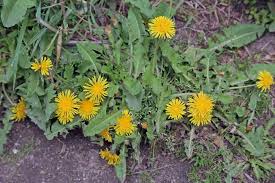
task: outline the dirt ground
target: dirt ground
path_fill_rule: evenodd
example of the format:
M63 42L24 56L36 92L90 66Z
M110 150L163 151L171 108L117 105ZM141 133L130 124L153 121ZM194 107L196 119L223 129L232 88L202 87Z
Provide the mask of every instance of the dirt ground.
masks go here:
M73 130L66 138L60 137L50 141L45 138L42 132L33 124L28 122L14 124L13 128L10 134L5 154L0 159L0 183L74 183L78 182L85 183L103 183L114 183L118 182L113 168L108 166L98 155L100 148L98 145L93 144L86 138L82 135L80 130ZM179 161L173 156L158 156L154 169L149 170L150 177L149 178L145 170L140 170L133 175L128 177L126 182L148 182L147 180L152 176L156 182L168 182L183 183L187 182L187 178L186 174L188 166L188 163Z
M114 183L118 182L113 168L108 166L98 155L101 146L93 144L86 138L82 134L80 130L75 130L68 134L66 138L60 137L50 141L45 138L42 131L38 129L35 125L29 122L15 123L8 138L8 142L5 148L6 152L0 158L0 183L79 183L77 182L86 183L106 183ZM180 16L176 17L178 29L176 39L180 42L195 45L203 45L207 42L207 37L217 31L222 27L230 25L233 21L243 22L243 9L237 6L235 7L219 5L216 6L216 11L209 12L206 7L208 3L203 2L194 11L197 18L194 24L188 25ZM145 159L142 166L138 168L133 168L132 175L128 176L126 182L149 183L152 179L158 183L187 183L187 173L190 166L187 161L182 161L171 155L165 155L161 153L156 158L153 168L146 169L146 153L144 153L141 159ZM275 62L275 34L268 33L263 37L240 51L239 53L242 57L252 56L256 53L261 54L261 61L255 59L254 62ZM193 1L186 1L190 4L185 4L186 8L192 11ZM275 106L275 89L273 89L273 98L272 105ZM270 114L266 116L270 118Z

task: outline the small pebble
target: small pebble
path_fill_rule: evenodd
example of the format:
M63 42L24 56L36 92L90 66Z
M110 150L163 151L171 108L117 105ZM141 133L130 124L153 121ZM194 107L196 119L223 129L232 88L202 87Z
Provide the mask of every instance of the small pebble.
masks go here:
M12 151L15 155L16 153L17 155L18 151L17 149L13 149Z

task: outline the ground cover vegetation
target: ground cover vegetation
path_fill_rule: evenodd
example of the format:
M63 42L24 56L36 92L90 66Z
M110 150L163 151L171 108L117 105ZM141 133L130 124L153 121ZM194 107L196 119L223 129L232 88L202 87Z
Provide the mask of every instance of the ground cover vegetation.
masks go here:
M66 136L73 128L81 128L85 137L102 146L99 156L115 168L118 179L123 182L127 174L127 162L131 160L140 163L141 146L152 144L170 133L176 128L186 135L180 139L181 145L177 148L172 138L165 137L165 146L168 150L193 163L189 176L190 182L234 182L234 180L254 179L260 181L267 181L274 170L274 137L271 132L275 122L271 91L274 84L275 63L259 63L253 65L249 59L240 61L238 57L234 63L221 64L218 59L225 51L235 51L253 42L268 32L274 32L274 3L270 2L265 12L255 9L254 1L242 2L249 5L248 13L252 21L244 24L237 23L223 29L208 38L207 45L200 47L189 45L179 45L172 41L178 30L174 18L178 9L183 5L183 1L173 1L153 2L142 0L107 1L103 0L85 1L67 1L3 0L1 4L0 45L1 120L0 137L0 152L2 153L13 123L31 121L41 129L49 141L60 135ZM257 120L265 111L271 111L273 117L257 124ZM209 128L208 134L215 133L214 145L207 135L198 138L205 127Z

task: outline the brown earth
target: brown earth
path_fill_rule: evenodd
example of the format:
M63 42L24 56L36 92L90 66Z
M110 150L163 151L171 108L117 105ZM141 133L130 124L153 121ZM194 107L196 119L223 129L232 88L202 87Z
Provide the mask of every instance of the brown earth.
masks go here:
M113 183L118 182L113 168L108 166L98 155L100 147L96 144L92 144L89 140L83 136L80 130L75 130L68 134L66 138L60 137L50 141L45 138L41 130L39 130L34 124L27 122L22 123L15 123L9 136L5 154L0 159L0 183L36 183L40 182L47 183L77 183L75 182L88 183L92 182L99 183ZM139 170L132 173L133 175L128 177L126 182L147 182L148 178L153 179L157 182L168 182L183 183L187 182L187 178L186 174L188 166L185 162L181 162L172 156L158 156L154 164L154 168L149 170Z

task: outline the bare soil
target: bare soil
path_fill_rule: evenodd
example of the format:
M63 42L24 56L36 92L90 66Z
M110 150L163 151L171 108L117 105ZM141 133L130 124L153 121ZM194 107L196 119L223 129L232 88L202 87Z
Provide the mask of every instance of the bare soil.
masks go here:
M91 141L83 136L80 130L75 130L70 132L64 139L62 136L51 141L48 141L44 136L42 131L38 129L35 125L29 122L25 122L23 123L15 123L10 134L5 154L0 159L0 183L55 183L74 183L78 182L85 183L103 183L114 183L118 182L113 167L108 166L105 161L100 158L98 154L100 147L97 145L91 143ZM187 178L186 174L188 166L187 163L178 160L172 156L158 156L154 164L154 168L150 169L146 169L147 159L143 154L143 166L136 168L137 172L133 172L133 175L128 177L126 182L135 182L137 183L146 181L148 178L153 179L157 182L168 182L183 183L187 182Z

